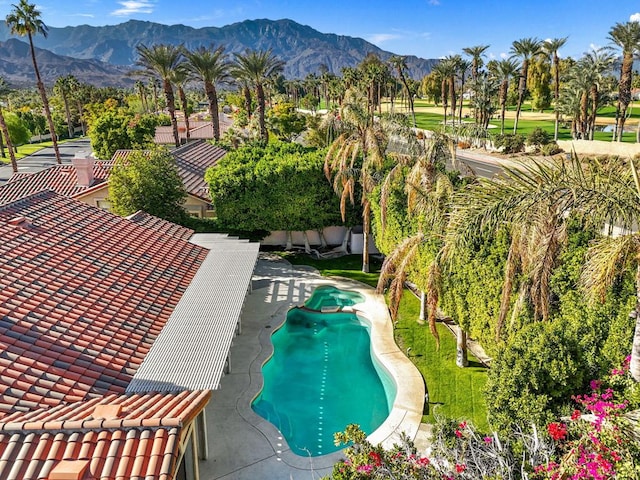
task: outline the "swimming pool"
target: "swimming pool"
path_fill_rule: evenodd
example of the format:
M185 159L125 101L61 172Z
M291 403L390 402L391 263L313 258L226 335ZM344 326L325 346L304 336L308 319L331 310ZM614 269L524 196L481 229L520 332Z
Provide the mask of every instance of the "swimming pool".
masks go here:
M253 410L278 428L295 454L306 456L317 456L337 451L341 448L334 445L333 433L344 430L349 423L358 423L367 435L381 425L389 415L396 393L395 383L385 369L371 356L370 327L354 313L340 310L364 300L360 294L331 287L318 287L303 308L294 308L289 311L285 322L271 337L274 350L273 355L262 367L264 382L263 389L252 403ZM338 310L330 314L323 311Z

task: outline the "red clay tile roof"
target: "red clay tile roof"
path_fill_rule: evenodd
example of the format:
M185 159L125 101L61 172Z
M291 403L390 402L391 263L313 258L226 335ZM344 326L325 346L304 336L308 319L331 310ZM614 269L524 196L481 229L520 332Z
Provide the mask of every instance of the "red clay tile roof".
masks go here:
M212 123L210 121L190 120L189 124L190 130L190 140L205 139L214 139ZM172 126L158 126L155 131L154 143L161 145L175 145ZM220 133L224 134L234 122L224 114L220 114L219 118L220 122ZM178 119L179 136L182 142L186 141L186 126L184 121Z
M35 173L27 174L22 173L14 174L6 184L0 187L0 205L6 204L32 194L47 190L51 190L61 195L72 197L83 195L103 186L109 175L109 167L97 161L94 166L94 181L91 187L78 186L75 166L67 164L52 166L44 170Z
M208 202L210 201L208 184L205 182L204 177L207 168L216 165L220 159L226 155L226 150L202 140L201 141L191 142L174 150L172 153L176 160L176 164L184 185L187 192Z
M147 228L150 228L162 233L187 241L190 239L194 232L195 231L154 216L143 211L139 211L125 218Z
M136 479L172 479L175 474L180 443L187 432L186 428L205 407L211 396L211 391L186 391L175 394L113 395L56 407L39 409L26 413L16 413L0 421L0 478L30 480L47 479L52 469L62 461L89 461L88 471L83 478L107 480ZM116 405L122 408L118 418L96 418L97 405Z
M66 197L46 191L0 207L0 418L8 413L78 401L110 392L123 392L206 256L207 250Z
M185 188L189 194L207 202L211 202L208 191L208 185L204 179L205 172L208 168L217 164L220 159L226 155L226 150L211 144L203 140L199 140L182 146L171 151L176 161L176 166ZM111 160L111 165L118 161L126 161L127 157L132 154L135 150L117 150L114 154Z

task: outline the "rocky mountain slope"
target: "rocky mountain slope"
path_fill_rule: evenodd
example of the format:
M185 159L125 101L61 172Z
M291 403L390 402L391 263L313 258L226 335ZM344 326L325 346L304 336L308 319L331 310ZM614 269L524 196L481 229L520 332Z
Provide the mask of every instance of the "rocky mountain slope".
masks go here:
M194 28L182 25L165 25L149 22L132 20L118 25L95 27L86 25L60 28L50 27L48 37L37 36L34 40L37 47L48 50L58 55L87 60L97 60L118 66L132 66L136 59L135 47L139 44L151 45L157 43L183 44L188 48L212 45L224 45L227 52L242 52L246 49L271 49L273 53L286 62L284 73L286 78L303 78L310 73L317 73L321 64L327 65L329 71L339 74L343 66L355 66L369 53L375 53L385 60L393 55L362 39L332 34L325 34L287 19L273 21L264 19L245 21L222 27ZM437 60L427 60L409 55L407 62L410 76L418 80L431 71ZM0 22L0 42L11 37L7 26ZM6 49L0 46L0 62L5 63ZM60 70L71 68L70 62L66 61ZM0 75L4 74L0 65Z
M36 58L41 75L45 84L51 87L57 78L67 75L74 75L79 81L99 86L119 86L124 87L133 85L136 80L126 75L130 69L122 66L118 66L92 59L83 60L54 54L47 50L36 48ZM35 86L35 76L28 43L12 38L4 42L0 42L0 77L4 78L6 82L15 87Z

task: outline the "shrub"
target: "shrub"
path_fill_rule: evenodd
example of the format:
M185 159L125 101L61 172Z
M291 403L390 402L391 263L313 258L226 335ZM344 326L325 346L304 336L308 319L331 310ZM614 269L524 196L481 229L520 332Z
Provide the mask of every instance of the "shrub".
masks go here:
M563 152L562 148L560 148L556 142L552 142L541 146L540 151L543 155L550 156L558 154Z
M549 144L552 140L550 133L544 130L539 127L537 127L529 134L526 141L527 145L534 146L538 149L542 146Z
M498 148L502 148L503 153L509 154L514 153L522 152L524 149L525 139L523 135L519 134L500 134L495 137L494 141L494 145Z

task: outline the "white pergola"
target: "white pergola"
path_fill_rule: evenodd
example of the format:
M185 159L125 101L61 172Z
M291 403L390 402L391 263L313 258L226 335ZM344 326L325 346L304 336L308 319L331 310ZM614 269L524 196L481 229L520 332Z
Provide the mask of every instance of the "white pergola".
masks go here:
M220 234L194 234L190 242L208 249L207 256L127 388L126 393L163 392L190 390L217 390L223 375L230 369L229 354L234 336L241 331L240 319L246 295L251 287L251 280L259 250L259 244Z

